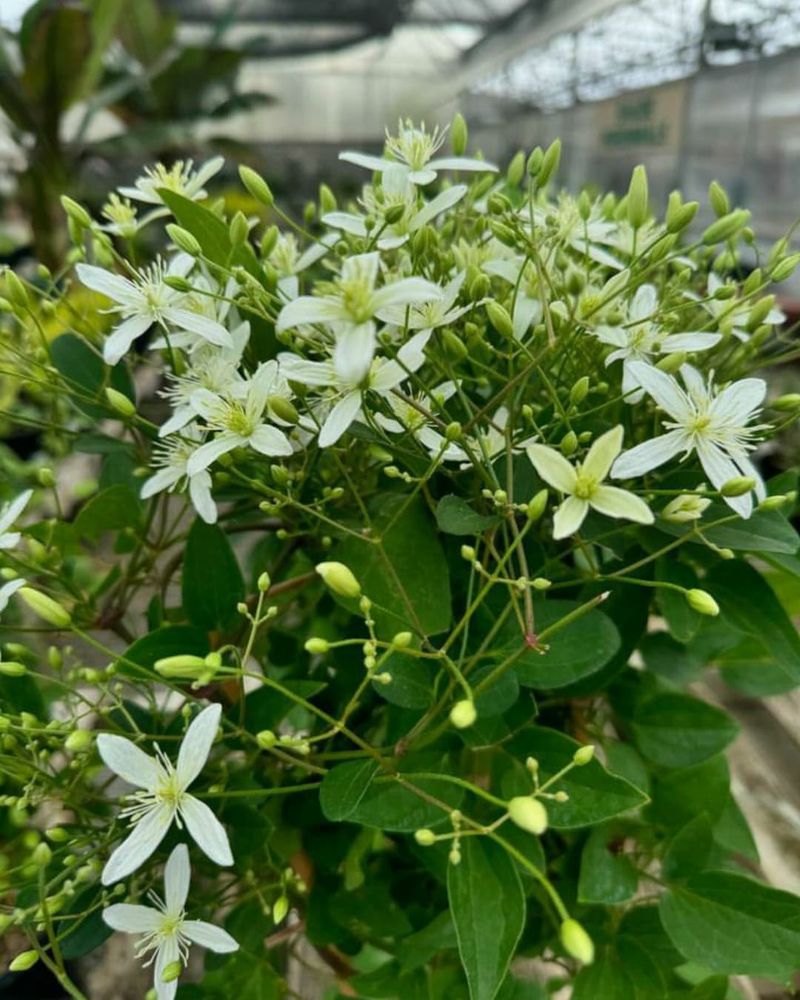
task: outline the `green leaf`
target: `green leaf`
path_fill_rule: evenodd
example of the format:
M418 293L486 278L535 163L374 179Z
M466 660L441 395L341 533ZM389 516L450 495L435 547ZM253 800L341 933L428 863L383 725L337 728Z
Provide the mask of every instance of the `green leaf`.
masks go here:
M171 656L184 654L204 656L209 652L208 638L205 631L186 625L178 625L159 628L137 639L115 663L116 670L126 675L141 678L152 674L154 665L157 660Z
M690 821L676 833L670 842L663 859L663 873L667 879L672 880L689 876L701 871L705 868L713 846L713 838L711 822L705 813L701 813Z
M229 1000L232 996L248 1000L282 1000L286 995L285 985L274 969L270 967L264 957L265 952L253 953L241 950L224 960L222 965L206 972L202 982L203 996L213 1000Z
M513 669L522 685L544 690L550 690L565 687L598 671L613 658L620 647L620 637L616 627L609 617L594 609L560 629L546 639L547 651L542 653L526 649L515 662ZM580 606L578 602L555 599L534 602L536 629L540 634ZM512 648L521 646L524 640L516 621L512 619L498 632L497 643L503 647L497 658L505 658Z
M363 798L379 769L371 759L361 761L347 762L336 766L327 772L320 786L320 805L324 816L330 821L339 822L349 820Z
M760 692L779 693L791 690L800 684L800 636L774 592L760 573L744 561L728 561L716 565L705 578L704 585L719 603L721 616L728 626L748 636L754 646L763 649L770 658L770 662L760 663L752 682ZM752 670L745 666L729 666L724 671L725 679L739 687L748 684Z
M349 566L361 583L363 592L379 605L372 609L379 632L387 636L407 628L428 635L444 631L451 622L451 599L449 573L439 537L423 502L418 497L409 502L407 496L392 494L382 497L374 515L373 525L375 534L382 539L382 552L376 544L348 536L338 547L334 558ZM350 608L355 608L355 602L342 601Z
M189 532L185 551L182 578L183 607L190 622L209 631L223 630L235 620L237 604L245 599L245 585L241 571L227 536L219 526L207 524L198 518L194 522Z
M592 965L583 968L576 977L572 994L572 1000L636 1000L635 991L622 961L613 948L608 947L599 950Z
M676 946L686 958L716 972L728 975L751 975L785 980L800 968L800 898L735 873L719 871L695 875L684 884L671 887L660 901L660 914L665 929Z
M65 920L63 927L70 928L61 941L60 949L64 959L71 960L78 958L99 947L113 933L103 920L100 908L98 908L82 919ZM62 912L61 917L78 916L100 903L98 889L88 888L71 899L68 907Z
M140 520L141 506L137 495L128 485L118 484L109 487L91 498L83 505L74 521L75 532L80 537L96 541L104 533L138 525Z
M430 661L394 651L384 662L382 669L393 677L390 684L373 683L373 689L383 698L391 704L410 709L426 709L433 703L435 672L442 669L441 664L434 664Z
M498 845L484 838L468 837L461 842L462 859L460 864L448 866L448 894L450 909L455 926L459 952L468 982L471 1000L494 1000L502 984L525 924L525 900L517 869L505 851Z
M726 712L701 700L680 692L663 692L647 698L637 705L633 714L632 725L638 747L644 756L662 767L685 767L702 762L723 750L738 734L738 726Z
M652 811L658 822L671 829L679 828L701 813L706 812L713 823L722 813L730 797L730 782L728 765L724 755L719 755L699 764L669 772L654 783Z
M729 524L705 529L703 534L715 545L740 551L759 553L780 553L795 554L800 546L800 537L781 511L755 510L748 520L737 519ZM708 520L712 520L712 509L709 509L706 516ZM724 514L727 509L720 508L719 513Z
M553 786L552 791L564 790L570 796L566 802L548 801L547 808L551 826L556 829L567 829L595 825L647 803L647 795L624 779L606 771L596 758L589 764L573 769ZM542 727L530 727L510 742L507 749L518 761L532 756L539 762L540 774L543 781L559 771L569 763L580 744L560 732ZM504 790L508 795L523 794L530 791L529 779L526 772L521 774Z
M500 518L496 516L484 515L474 511L464 499L458 496L450 494L443 497L438 503L436 509L436 519L439 529L444 533L454 535L476 535L499 523Z
M445 910L440 913L428 924L420 930L404 938L398 951L401 958L402 965L405 970L410 970L426 964L440 952L445 950L458 948L454 924L449 910Z
M580 903L611 905L622 903L630 899L635 895L638 883L638 875L628 858L612 849L616 832L613 826L604 826L593 829L584 845L581 857L578 891L578 899Z
M135 402L134 390L127 368L121 363L112 368L105 365L100 355L88 345L85 340L72 333L65 333L53 340L50 346L50 353L53 364L62 376L75 405L90 417L97 419L105 418L113 413L104 395L105 388L112 387Z
M647 670L677 686L685 686L698 678L702 671L704 664L690 649L680 643L669 632L654 632L643 636L639 648Z

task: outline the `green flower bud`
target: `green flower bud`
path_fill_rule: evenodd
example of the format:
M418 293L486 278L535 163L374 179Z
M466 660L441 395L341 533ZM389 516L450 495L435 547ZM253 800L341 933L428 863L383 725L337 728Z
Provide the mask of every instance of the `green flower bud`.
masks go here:
M321 637L312 637L305 641L304 647L306 651L312 654L324 654L328 652L330 648L330 643L325 639Z
M62 195L60 199L61 205L68 217L76 223L79 227L86 228L91 227L92 221L91 217L86 209L76 201L66 195Z
M527 161L526 168L528 173L531 178L536 178L542 167L544 154L542 148L537 146L534 149L529 156Z
M274 197L268 184L257 172L248 166L243 165L239 167L239 176L243 184L252 197L269 208L274 202Z
M751 477L738 476L740 477L734 477L723 484L720 488L720 494L725 497L737 497L742 496L750 492L754 489L756 484L754 479Z
M283 396L277 395L270 395L267 401L269 407L276 417L290 424L296 424L299 420L299 414L297 410L290 400Z
M162 982L169 983L178 979L183 970L183 966L181 960L176 960L165 965L161 975Z
M488 201L488 207L490 212L500 215L512 209L512 203L505 195L499 192L495 192L490 197Z
M188 293L192 291L193 287L191 282L187 279L179 275L166 275L163 280L168 287L179 292Z
M790 499L790 495L776 495L765 498L759 505L759 509L764 510L776 510L785 506Z
M561 924L560 933L560 939L563 947L567 954L586 965L591 964L594 959L594 944L582 925L570 917Z
M463 436L463 430L461 425L458 421L450 422L445 429L445 437L448 441L453 442L461 440Z
M64 843L70 839L70 833L62 827L56 826L45 829L45 835L47 839L54 843Z
M33 852L32 857L33 863L38 867L46 867L52 859L52 850L46 842L42 841L36 847Z
M544 187L559 168L561 149L561 143L560 139L555 139L545 152L542 161L541 168L536 177L536 182L538 187Z
M27 289L23 283L13 271L7 269L5 277L7 297L14 307L21 309L25 309L29 307L30 301Z
M524 151L520 150L512 158L507 169L506 176L507 184L512 187L518 186L522 179L525 172L526 163Z
M127 396L111 387L107 387L105 390L106 399L113 410L122 416L128 418L136 414L136 409L135 405Z
M411 643L413 639L412 633L408 631L403 631L395 634L392 639L392 645L397 648L407 648Z
M573 753L573 762L578 766L583 766L589 763L594 758L595 748L593 745L589 744L581 747Z
M179 654L157 660L154 665L155 670L160 676L172 679L195 679L208 670L205 658L190 654Z
M202 255L202 249L201 245L194 235L184 228L176 224L167 224L165 228L170 239L179 249L193 257L198 257Z
M414 837L417 843L421 846L432 846L436 841L436 835L432 830L425 828L415 830Z
M772 281L778 283L783 281L790 277L800 263L800 253L795 253L776 264L772 271L771 276Z
M709 616L717 616L720 610L716 601L709 593L704 590L696 588L692 588L685 592L686 600L692 609L701 614Z
M13 959L9 965L9 971L14 972L26 971L35 965L39 959L38 953L34 950L28 950L20 953Z
M319 188L318 198L321 214L326 214L337 210L337 200L331 188L326 183L320 183Z
M67 628L71 623L71 615L63 606L48 596L32 588L23 587L18 591L19 595L32 611L48 623L58 628Z
M260 574L257 581L257 587L260 593L265 593L270 589L271 583L271 579L269 573L265 571Z
M0 661L0 674L10 677L19 677L24 676L27 672L27 668L24 664L14 661Z
M707 227L702 236L702 242L706 245L712 245L729 239L745 226L750 217L749 211L739 209L725 215Z
M67 751L73 753L83 751L91 747L93 740L93 736L90 730L76 729L69 734L64 742L64 746Z
M633 170L627 197L627 208L628 220L634 229L641 228L647 219L649 212L649 194L646 170L643 165L637 165Z
M477 719L477 714L473 700L469 698L465 698L455 703L450 712L450 721L457 729L463 729L471 727Z
M275 248L280 237L280 231L276 225L271 225L265 232L261 240L260 247L260 252L262 257L266 258L270 256Z
M666 218L666 227L669 234L678 234L690 225L694 218L699 207L699 203L695 201L691 201L684 204L672 211L668 211Z
M535 577L531 582L531 586L538 591L543 591L548 590L552 586L552 582L550 579L542 577Z
M660 370L669 374L679 370L682 365L686 362L688 356L686 352L681 351L665 355L657 362L656 367Z
M474 562L476 556L476 552L473 546L465 544L461 546L460 553L462 558L469 562Z
M570 391L570 402L574 405L579 405L586 397L589 391L590 385L589 376L583 376L574 383Z
M709 202L714 213L720 218L728 214L730 210L730 205L728 195L718 181L712 180L709 186L708 192Z
M501 243L510 247L515 247L517 240L517 233L509 226L496 220L492 220L490 227L493 234Z
M513 823L522 829L537 836L543 835L548 826L548 815L544 804L538 799L530 795L513 797L507 804L508 814Z
M405 204L400 203L389 206L384 213L384 220L389 225L395 225L403 218L406 208Z
M37 470L36 478L38 482L43 488L51 489L57 484L52 470L48 467L44 467Z
M277 744L278 740L276 734L270 730L266 729L256 733L256 741L260 748L268 750L272 748Z
M316 565L315 570L321 577L330 590L342 597L349 598L357 598L361 593L361 587L358 581L350 569L340 562L324 562Z
M559 449L563 455L567 457L573 454L576 450L578 446L578 441L577 436L574 431L569 431L564 436L559 443Z
M800 408L800 393L790 393L778 397L770 403L771 408L780 412L792 412Z
M276 925L277 924L281 923L288 913L289 907L289 901L286 895L281 895L276 901L273 907L273 919Z
M533 498L528 502L527 509L527 516L530 521L536 521L541 518L546 508L548 499L548 490L545 488L535 494Z
M465 153L468 143L468 127L464 118L460 113L456 113L453 118L450 129L451 148L455 156L461 156Z

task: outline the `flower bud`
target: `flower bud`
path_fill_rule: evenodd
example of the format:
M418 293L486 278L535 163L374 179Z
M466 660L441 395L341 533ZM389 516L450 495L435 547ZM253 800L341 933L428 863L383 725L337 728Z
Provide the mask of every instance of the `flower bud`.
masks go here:
M583 376L574 383L570 391L570 402L574 405L579 405L586 397L589 391L590 383L589 376Z
M536 182L538 187L544 187L555 173L559 167L561 151L561 143L560 139L555 139L544 153L542 160L541 167L536 177Z
M740 476L731 478L722 485L719 492L724 497L737 497L742 496L752 491L756 485L755 480L751 477Z
M28 293L26 287L16 274L12 270L7 270L5 276L6 290L7 296L14 307L24 309L28 307L30 302Z
M38 962L39 958L38 952L34 950L28 950L20 953L12 960L8 967L10 972L19 972L28 970Z
M545 488L535 494L533 498L528 502L527 509L527 516L530 521L536 521L541 518L546 508L548 499L548 490Z
M321 577L330 590L342 597L349 598L357 598L361 593L361 587L358 581L350 569L342 563L333 561L316 564L315 570Z
M493 326L501 336L508 338L513 338L514 334L513 327L513 322L507 310L501 305L494 301L488 301L485 306L486 312L489 319Z
M714 213L720 218L728 214L730 210L730 205L728 196L724 189L717 180L712 180L709 186L708 192L709 202Z
M245 165L241 165L239 169L240 178L247 191L258 201L269 207L274 203L274 197L268 184L256 171Z
M529 156L527 161L526 168L528 173L531 178L537 177L542 167L544 153L540 146L536 146Z
M643 165L637 165L633 170L627 197L627 210L628 220L634 229L640 229L648 217L649 197L648 184L646 170Z
M323 654L328 652L330 648L330 643L325 639L321 637L312 637L305 641L304 647L306 651L312 654Z
M171 240L179 249L193 257L198 257L202 255L202 249L201 245L194 235L184 228L176 224L168 224L165 228Z
M229 225L228 231L231 244L235 247L243 245L247 240L249 233L249 227L246 216L239 210L234 215Z
M791 499L791 495L775 495L766 497L759 505L759 510L776 510L781 508L787 504Z
M46 842L42 841L36 847L33 852L32 857L33 863L38 867L46 867L52 859L52 850Z
M333 192L329 186L323 182L319 185L318 194L318 199L322 216L323 215L337 210L337 201Z
M460 553L462 558L469 562L474 562L476 556L476 552L474 547L465 544L461 546Z
M207 665L204 658L189 654L180 654L156 660L154 668L159 675L166 678L175 679L185 678L194 679L207 671Z
M425 828L415 830L414 837L417 843L421 846L432 846L436 841L436 835L432 830Z
M692 609L701 614L709 616L717 616L720 610L718 605L714 598L706 591L698 588L693 588L685 591L686 600Z
M406 631L396 633L392 639L392 645L397 648L406 648L411 644L413 637L411 632Z
M453 422L449 423L445 429L445 437L448 441L453 442L459 441L463 436L463 429L460 423L454 420Z
M136 411L135 405L126 395L111 387L107 387L105 390L106 399L113 410L122 416L127 418L135 415Z
M48 596L32 588L23 587L18 591L19 595L32 611L48 623L58 628L67 628L71 623L71 616L63 606Z
M583 766L591 762L594 757L595 751L595 747L590 744L580 747L573 755L573 761L576 766Z
M0 674L9 677L18 677L23 676L27 673L27 669L25 665L16 661L0 661Z
M178 292L187 293L191 292L193 289L192 283L185 277L178 275L166 275L163 280L168 287Z
M548 826L548 817L546 808L540 800L529 795L513 797L507 804L508 814L513 823L522 829L537 836L543 835Z
M52 470L48 467L41 467L37 472L36 477L39 484L44 488L51 489L57 484Z
M80 227L85 228L89 228L92 223L91 217L86 209L76 201L66 195L62 195L60 200L61 205L68 217L74 221Z
M463 729L471 727L477 719L477 713L475 708L474 701L470 698L465 698L455 703L450 712L450 721L457 729Z
M791 412L800 409L800 393L789 393L776 398L770 403L770 407L775 410L782 412Z
M93 739L92 733L88 730L76 729L69 734L64 742L64 746L67 751L73 753L82 751L91 747Z
M507 169L506 176L507 183L510 187L514 187L518 186L522 179L525 172L526 161L524 152L520 149L512 158Z
M273 731L267 729L259 731L256 735L256 740L258 745L263 749L271 749L276 745L278 741L277 737Z
M161 974L161 981L165 983L173 982L178 979L182 972L183 968L182 962L179 960L175 960L165 965Z
M778 283L783 281L790 277L800 263L800 254L796 253L777 263L771 272L771 281Z
M257 587L260 593L265 593L270 589L271 583L271 579L269 573L265 571L260 574L257 581Z
M277 395L270 395L267 400L269 407L276 417L290 424L296 424L299 420L299 414L297 410L290 400L283 396Z
M576 959L586 966L594 961L594 944L582 925L573 919L569 918L561 923L560 934L560 939L563 947L567 954Z
M284 894L277 899L273 907L273 919L275 924L281 923L288 913L289 905L289 901L286 895Z
M274 250L280 237L280 231L276 225L271 225L266 230L261 240L260 247L260 252L262 257L266 258L270 256Z
M729 239L745 226L750 217L750 211L739 209L725 215L709 226L702 235L702 242L706 245L712 245Z
M563 455L568 457L574 453L578 446L578 441L577 436L574 431L569 431L564 436L559 443L559 449Z
M464 118L460 113L456 113L453 118L450 129L451 148L455 156L461 156L465 153L468 143L468 127Z

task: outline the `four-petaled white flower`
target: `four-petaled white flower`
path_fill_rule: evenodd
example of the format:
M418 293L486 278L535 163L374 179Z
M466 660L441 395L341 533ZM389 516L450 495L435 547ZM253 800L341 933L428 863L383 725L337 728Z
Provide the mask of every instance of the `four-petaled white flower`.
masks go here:
M160 163L145 169L145 174L136 180L133 187L122 187L118 189L120 194L131 199L154 205L163 205L163 200L159 191L164 189L191 200L200 200L206 197L207 193L202 186L222 169L224 162L223 157L213 157L195 171L192 160L177 160L169 169Z
M126 781L142 790L132 793L133 804L122 811L122 815L131 819L134 828L127 838L114 850L102 873L102 884L107 885L119 881L140 867L155 851L174 822L185 826L191 836L212 861L222 866L233 865L233 860L226 832L209 807L186 791L205 765L218 729L222 707L215 703L202 710L189 726L181 744L176 765L171 762L156 744L156 756L150 756L125 737L103 733L98 736L97 745L100 756L108 767Z
M715 391L712 378L706 383L698 371L689 365L683 365L680 370L686 389L682 389L675 378L643 362L632 362L633 374L637 381L671 419L665 422L668 432L636 446L619 457L614 464L611 475L615 478L629 478L641 476L679 454L695 452L706 474L717 489L733 478L743 476L755 479L757 496L760 500L766 495L762 480L747 456L754 436L760 428L747 426L759 414L766 392L766 384L762 379L748 378L734 382L719 392ZM744 518L749 518L753 508L752 495L725 497L727 504Z
M112 929L126 933L142 935L136 950L137 959L153 952L146 965L154 964L154 986L158 1000L174 1000L178 985L177 978L165 983L163 977L166 969L175 962L186 964L190 947L194 943L218 953L229 953L238 950L238 944L228 932L206 921L186 919L185 909L190 883L190 868L188 850L184 843L173 848L164 870L164 897L163 901L154 893L149 894L154 906L117 903L104 909L102 915L104 922Z
M188 482L190 499L199 516L207 523L212 524L217 521L217 510L211 492L212 481L210 473L204 469L192 475L188 475L187 468L188 462L202 442L202 435L195 427L185 429L182 437L173 436L164 443L154 446L152 461L159 469L143 483L140 494L143 500L165 491L172 491L183 479Z
M609 517L625 519L644 524L651 524L655 518L644 500L629 491L603 484L613 463L621 451L624 429L620 425L600 436L593 444L583 462L574 466L558 451L545 445L534 443L527 446L527 453L536 470L543 480L566 496L555 512L553 537L558 540L577 532L591 508Z
M636 379L631 365L632 361L647 361L654 356L707 350L715 346L722 338L721 334L691 331L676 333L665 333L653 319L659 305L657 290L652 284L646 284L639 287L628 306L626 323L615 326L600 326L594 332L599 341L617 348L606 357L605 362L607 366L618 360L623 362L622 390L628 403L639 402L644 395L644 391Z
M385 158L346 150L338 155L340 159L379 173L394 171L419 186L427 185L436 179L439 170L498 172L495 165L478 159L465 157L433 157L445 141L446 131L435 127L432 132L427 131L423 122L418 129L408 120L399 120L397 137L390 135L387 130L385 144Z
M342 378L358 381L365 376L373 359L376 343L376 318L382 318L382 312L390 307L412 305L433 300L441 295L440 287L420 277L408 277L376 289L380 258L377 252L352 256L346 260L330 294L319 296L302 296L286 304L280 312L276 324L277 332L304 325L321 323L330 328L335 338L333 361L336 371Z
M394 393L386 394L385 399L395 416L391 417L375 411L374 418L377 424L390 433L411 433L428 452L431 458L437 458L441 461L464 461L468 457L462 448L447 439L432 426L428 413L432 410L437 410L457 391L457 384L451 381L442 383L435 388L404 398Z
M149 268L138 272L134 280L122 276L93 265L78 263L77 274L83 284L112 300L116 304L107 311L120 314L122 321L106 339L103 349L104 360L111 365L116 364L130 348L133 342L155 323L165 329L174 328L192 333L204 340L222 347L232 347L231 336L227 329L215 320L187 307L187 295L168 286L164 281L165 276L185 277L195 262L188 255L178 254L166 269L159 260Z

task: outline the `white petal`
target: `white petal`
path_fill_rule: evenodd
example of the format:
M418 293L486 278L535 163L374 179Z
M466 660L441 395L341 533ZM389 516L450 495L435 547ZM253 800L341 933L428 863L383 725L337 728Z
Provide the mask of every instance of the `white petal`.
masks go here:
M238 944L233 937L224 930L212 924L198 920L184 920L181 929L187 937L195 943L218 953L226 953L238 950Z
M667 335L660 343L660 353L665 354L680 352L687 352L706 350L715 346L722 338L721 334L694 332L686 332Z
M18 578L7 582L0 587L0 612L4 611L7 606L10 599L21 587L25 586L26 582L24 578Z
M133 342L147 330L152 324L152 319L148 316L137 315L128 318L118 325L106 339L103 345L103 356L106 363L110 365L116 365L119 361L130 349Z
M176 767L176 771L182 787L186 788L200 773L206 762L218 730L222 711L221 704L212 704L201 711L189 726L181 744Z
M657 292L655 286L648 284L643 284L636 292L631 302L629 310L629 318L633 321L640 321L652 316L656 309L658 302Z
M352 213L338 211L325 214L321 220L325 225L342 230L351 234L362 237L367 235L366 226L362 217Z
M303 325L340 321L347 318L342 305L338 299L324 297L302 296L283 306L276 322L276 332Z
M166 834L172 822L174 814L171 808L162 805L154 808L137 822L131 834L114 851L106 864L101 877L102 885L109 885L122 879L136 870L154 853Z
M648 364L638 361L630 361L630 370L637 383L654 399L658 406L669 414L677 421L683 421L693 410L687 397L674 378Z
M593 442L582 465L582 471L599 482L605 479L614 461L621 451L624 432L622 425L618 425L602 435Z
M611 468L611 478L634 478L662 465L673 457L691 446L691 438L680 428L638 445L620 455Z
M145 481L140 491L140 498L147 499L156 494L170 489L178 482L182 475L181 470L170 467L161 469Z
M172 415L159 429L158 435L161 439L183 429L193 418L195 413L190 405L183 405L176 407Z
M237 435L228 432L224 432L200 447L192 454L187 463L187 475L193 476L204 470L221 456L246 443L246 440Z
M747 378L731 384L720 393L711 405L710 409L715 418L727 421L734 425L743 426L762 405L766 392L766 381L756 378Z
M6 505L5 505L0 513L0 535L6 532L9 527L14 524L23 511L33 494L33 490L26 490L20 494Z
M344 151L339 153L339 159L371 170L380 172L386 169L392 165L392 161L353 151Z
M521 340L541 314L542 310L541 301L520 293L517 297L514 307L513 318L513 334L515 339Z
M308 361L294 354L282 353L279 358L282 376L305 385L318 386L335 385L336 381L333 365L329 362L322 362Z
M452 207L463 198L467 190L466 185L455 185L444 190L429 202L418 212L412 218L408 228L413 232L430 222L438 215Z
M701 438L697 443L697 453L703 468L713 485L718 489L732 478L740 476L742 473L736 463L714 444ZM740 497L724 498L727 504L743 518L748 518L752 512L752 497L749 493Z
M189 890L191 875L188 847L184 844L179 844L172 851L167 861L164 871L165 902L167 912L171 915L180 915L184 909Z
M557 509L554 516L554 539L560 539L574 534L580 527L589 509L589 505L586 500L573 496L568 496Z
M613 486L600 486L595 491L589 502L590 506L609 517L622 518L640 523L647 524L653 523L654 517L644 500L630 492Z
M321 447L327 447L335 443L345 432L356 418L361 408L361 391L354 390L343 397L333 408L323 424L319 436L319 443Z
M430 338L431 334L431 330L422 330L409 339L399 350L397 354L397 360L404 369L413 372L417 371L425 361L425 355L424 350Z
M530 444L526 450L530 460L540 477L551 486L563 493L570 493L576 488L576 472L572 466L561 453L550 447L540 444Z
M7 532L4 534L0 535L0 550L7 550L15 548L19 543L22 536L20 532Z
M154 965L154 984L156 991L157 1000L174 1000L178 986L178 979L165 983L163 979L163 975L166 968L181 957L176 934L171 934L160 941Z
M379 289L373 294L373 306L375 313L379 314L380 310L388 306L405 305L424 303L438 299L442 293L441 287L425 279L417 277L411 277L402 279Z
M288 456L293 454L293 448L285 434L276 428L262 423L250 436L248 442L253 449L267 456Z
M435 170L445 169L486 172L497 172L498 168L496 165L479 159L463 157L440 157L432 160L427 164L428 168Z
M158 928L162 919L162 914L154 908L145 906L121 903L109 906L103 910L102 917L105 923L114 930L134 934L144 934L152 932Z
M179 308L170 308L163 311L164 319L181 329L186 330L199 336L206 341L217 346L229 348L234 347L231 335L226 328L214 320L199 313Z
M140 788L153 789L158 781L160 770L156 760L127 738L113 734L101 733L97 738L97 748L101 758L108 767L130 784Z
M217 509L212 496L211 489L212 480L208 472L204 470L189 478L189 492L192 503L199 516L208 524L216 523L218 515Z
M188 831L197 844L210 859L220 866L226 867L234 864L227 835L223 826L204 802L190 795L185 795L181 803L180 813Z
M89 288L121 304L130 304L140 299L140 294L134 283L121 276L92 265L78 263L75 268L80 282Z
M225 161L223 156L217 156L210 159L199 168L194 178L194 184L199 189L222 169Z
M351 385L358 385L368 372L373 360L376 344L374 323L368 322L356 326L352 326L337 336L333 359L334 368L342 380Z

